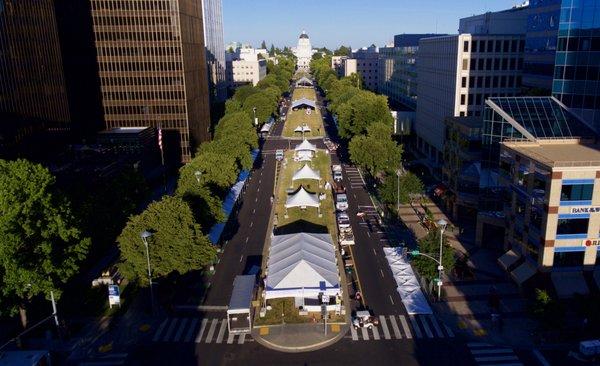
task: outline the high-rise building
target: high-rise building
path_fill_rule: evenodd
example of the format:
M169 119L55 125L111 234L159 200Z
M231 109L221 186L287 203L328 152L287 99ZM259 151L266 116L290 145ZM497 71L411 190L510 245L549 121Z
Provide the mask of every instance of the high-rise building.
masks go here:
M585 1L563 0L559 28L552 94L570 109L600 132L600 58L598 54L600 50L600 35L598 30L600 26L600 1Z
M202 0L203 12L204 37L205 43L209 82L209 89L212 101L217 102L224 102L227 97L227 89L225 51L223 36L223 27L222 0Z
M353 50L350 58L346 60L345 76L348 76L353 73L357 73L362 79L362 87L372 91L377 91L378 85L378 79L379 69L378 65L379 61L379 48L373 45L372 46L359 49Z
M63 64L53 0L2 0L0 6L0 147L10 148L15 146L20 141L33 133L42 131L48 128L68 128L71 120L67 92L63 70Z
M160 126L163 132L163 143L167 160L177 155L182 162L190 161L196 144L209 139L210 115L208 85L201 2L192 0L141 0L137 1L123 0L92 0L92 11L103 102L104 117L107 129L122 127Z
M297 47L293 48L293 52L297 59L297 69L300 70L308 71L309 69L311 59L314 52L313 52L308 34L303 30L299 37Z
M444 121L448 117L481 116L486 98L494 96L514 96L520 93L524 43L524 35L481 35L461 34L450 36L421 39L419 43L419 51L417 68L418 78L417 92L418 98L415 127L417 150L423 154L435 174L440 176L446 132Z

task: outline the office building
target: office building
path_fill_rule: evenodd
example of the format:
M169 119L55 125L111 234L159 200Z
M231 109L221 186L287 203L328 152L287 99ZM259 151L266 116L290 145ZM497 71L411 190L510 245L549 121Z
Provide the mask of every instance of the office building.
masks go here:
M357 73L361 77L363 88L373 91L377 91L378 85L378 80L379 72L378 68L379 60L378 61L379 56L378 47L371 45L373 46L361 48L357 50L353 50L351 57L346 60L346 65L345 76L349 76L353 73Z
M13 150L20 142L34 134L42 132L49 128L66 129L70 127L71 116L60 44L59 35L54 6L54 0L5 0L0 3L0 120L0 150Z
M444 121L448 117L458 117L481 116L486 98L494 96L514 96L520 92L524 42L524 35L481 35L461 34L457 35L422 39L419 43L419 52L417 68L418 80L417 91L418 98L415 128L416 136L415 147L425 158L434 175L441 176L441 166L443 159L443 151L446 138Z
M250 85L256 86L258 82L266 76L267 72L267 62L265 59L255 60L237 60L228 58L227 65L227 80L230 87L234 88L243 85L252 84Z
M494 35L505 34L525 34L528 14L528 6L520 6L509 9L495 12L489 12L459 19L459 33L482 34L490 34Z
M203 14L204 37L206 52L206 59L208 71L209 89L212 102L224 102L227 97L227 82L225 70L226 65L225 60L225 49L223 37L223 25L222 0L202 0Z
M196 145L209 139L210 116L206 53L204 42L201 2L190 0L144 0L138 1L116 0L112 1L92 0L92 10L103 103L104 117L107 129L126 127L161 126L165 155L168 161L190 161Z
M558 39L552 95L566 105L572 111L600 131L600 58L598 54L600 50L600 35L597 30L600 26L600 1L583 1L563 0L558 35Z
M429 33L421 34L417 34L412 33L408 34L399 34L394 36L393 47L411 47L418 46L420 39L427 38L442 36L448 35L446 34Z
M597 235L600 230L600 146L578 139L539 139L535 141L513 141L500 143L500 166L505 186L509 192L505 208L507 233L504 245L507 253L500 258L500 262L510 273L514 280L521 284L538 272L548 272L559 297L568 297L575 293L586 294L589 290L582 271L600 269L600 240Z
M348 58L348 56L332 56L331 63L331 68L335 71L339 78L340 77L345 76L345 63Z
M312 56L315 52L312 48L309 35L303 30L298 39L297 46L291 49L293 53L297 58L297 70L309 71L310 63Z

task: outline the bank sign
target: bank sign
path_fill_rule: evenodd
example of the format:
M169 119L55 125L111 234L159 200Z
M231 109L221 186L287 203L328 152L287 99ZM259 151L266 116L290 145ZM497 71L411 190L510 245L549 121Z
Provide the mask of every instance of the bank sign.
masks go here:
M582 241L582 245L587 246L585 247L595 246L597 246L596 247L600 245L600 239L586 239Z
M592 213L596 213L600 212L600 206L586 206L582 207L572 207L570 213L573 214Z

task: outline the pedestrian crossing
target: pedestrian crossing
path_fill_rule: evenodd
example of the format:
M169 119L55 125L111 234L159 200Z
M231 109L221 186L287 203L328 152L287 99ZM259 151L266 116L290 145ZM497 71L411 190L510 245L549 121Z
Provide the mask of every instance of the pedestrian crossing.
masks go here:
M208 344L212 343L219 344L243 344L252 338L246 333L228 333L227 319L221 318L210 319L206 318L165 318L158 326L152 337L152 342L191 343L191 342Z
M518 357L514 352L512 348L497 346L490 344L478 342L474 342L466 344L467 345L474 360L477 365L486 366L523 366Z
M353 341L383 340L420 339L447 338L454 338L455 336L452 330L432 315L387 315L389 316L379 315L379 325L370 329L364 328L355 329L353 326L350 330L350 336Z

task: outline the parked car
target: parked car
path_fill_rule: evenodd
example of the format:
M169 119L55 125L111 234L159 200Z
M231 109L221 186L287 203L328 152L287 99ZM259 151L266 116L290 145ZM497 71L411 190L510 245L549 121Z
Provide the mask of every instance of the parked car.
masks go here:
M379 324L379 319L371 315L369 311L357 311L356 316L352 318L352 323L355 329L362 328L366 328L371 329Z
M336 209L339 211L346 211L348 208L348 199L346 194L344 193L340 194L336 194L335 199L336 197Z
M343 178L342 173L342 166L338 164L334 164L336 165L332 165L332 169L333 177L334 181L338 181L336 182L342 181Z
M276 153L275 156L277 161L280 161L284 159L284 151L282 149L278 149L277 151L276 149Z
M347 213L345 212L338 212L336 215L338 227L341 228L346 228L350 227L350 221Z

